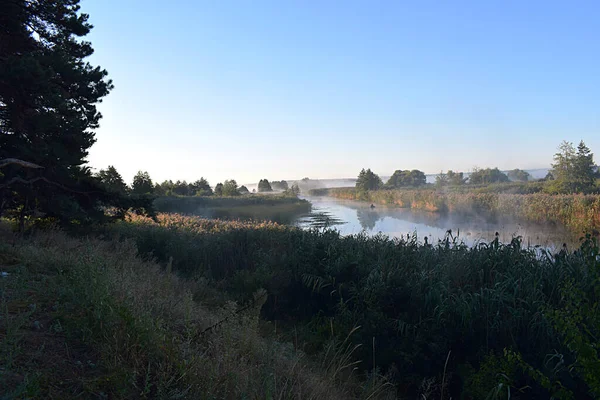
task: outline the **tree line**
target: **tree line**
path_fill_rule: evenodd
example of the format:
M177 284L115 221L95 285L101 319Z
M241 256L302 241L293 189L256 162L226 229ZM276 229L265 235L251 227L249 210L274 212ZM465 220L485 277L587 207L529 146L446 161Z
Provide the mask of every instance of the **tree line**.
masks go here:
M106 190L123 194L130 193L137 195L163 196L238 196L251 193L245 185L238 186L237 180L232 179L217 183L213 189L206 178L202 177L194 182L165 180L161 183L154 183L147 171L139 171L134 177L131 186L127 185L120 174L113 165L99 171L96 175ZM261 179L258 184L258 192L272 192L278 190L292 194L298 194L299 190L298 185L294 183L290 188L286 180L269 182L267 179Z
M544 178L538 181L546 182L544 191L557 194L570 193L586 193L597 192L599 188L597 181L600 177L600 171L593 158L593 154L582 140L576 148L571 142L563 141L553 159L552 168ZM532 181L531 175L526 171L519 169L514 169L504 173L497 168L475 168L467 178L463 172L443 171L436 176L435 187L442 187L470 185L486 185L513 182L527 182ZM424 172L417 170L396 170L385 184L379 176L369 169L362 169L359 174L355 186L357 190L361 192L384 189L417 188L427 185Z

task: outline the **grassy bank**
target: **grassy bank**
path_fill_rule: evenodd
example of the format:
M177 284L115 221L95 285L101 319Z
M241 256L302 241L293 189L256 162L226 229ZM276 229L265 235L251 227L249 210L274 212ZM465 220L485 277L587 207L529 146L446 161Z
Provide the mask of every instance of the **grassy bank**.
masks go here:
M454 213L466 216L473 216L489 218L509 217L517 220L538 223L554 223L559 224L578 234L600 229L600 195L585 195L581 194L567 195L551 195L542 193L520 194L498 193L489 189L470 191L459 190L453 191L440 191L433 189L405 190L382 190L359 193L353 188L329 188L325 194L340 199L365 201L377 204L441 213Z
M361 236L342 237L333 231L309 232L267 223L220 222L172 215L159 215L159 223L137 217L129 222L113 226L108 233L133 240L141 254L151 257L196 281L209 283L204 293L221 293L245 305L260 288L269 293L260 315L312 357L323 353L332 335L340 341L349 336L359 368L366 375L375 370L386 374L400 395L410 398L484 398L493 393L506 398L508 390L523 397L591 398L594 382L588 379L590 371L598 372L598 356L595 343L600 325L595 318L594 296L598 280L598 248L588 244L575 254L541 255L532 250L523 249L517 239L506 245L497 242L470 248L447 241L435 246L424 246L415 241ZM568 303L581 305L574 310ZM580 299L573 303L574 294Z
M233 197L200 196L194 197L173 196L156 198L154 204L158 212L163 212L198 215L208 218L253 220L271 221L281 223L291 223L300 215L310 212L311 206L308 201L291 196L274 195L249 195Z
M258 316L265 299L263 290L255 291L244 305L232 302L226 294L221 294L204 281L183 280L155 263L141 260L133 242L69 238L60 232L52 232L27 239L19 238L4 230L0 234L0 269L4 274L0 278L0 397L4 399L64 399L87 398L110 399L150 398L163 399L313 399L386 398L390 388L377 379L360 386L353 371L352 350L348 342L329 340L320 356L309 360L295 343L279 341L275 334L262 334Z

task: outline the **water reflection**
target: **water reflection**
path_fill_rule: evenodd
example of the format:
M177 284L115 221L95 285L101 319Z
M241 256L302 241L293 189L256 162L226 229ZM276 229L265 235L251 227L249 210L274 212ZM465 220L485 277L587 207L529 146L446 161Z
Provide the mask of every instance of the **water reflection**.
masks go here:
M451 216L443 217L434 213L412 211L407 209L391 208L380 206L371 209L368 204L351 201L347 201L324 197L306 197L313 205L313 214L320 215L321 222L324 214L331 221L337 221L331 225L343 235L364 232L370 235L382 233L392 237L403 237L416 234L420 242L425 242L425 236L430 244L445 239L446 233L449 229L462 241L471 246L482 241L487 242L492 241L498 232L500 242L509 243L515 236L522 236L524 246L533 246L538 245L551 248L560 248L565 241L570 246L577 246L577 239L563 228L547 224L530 224L514 221L480 217L459 218ZM312 227L309 217L297 221L297 225L304 227Z

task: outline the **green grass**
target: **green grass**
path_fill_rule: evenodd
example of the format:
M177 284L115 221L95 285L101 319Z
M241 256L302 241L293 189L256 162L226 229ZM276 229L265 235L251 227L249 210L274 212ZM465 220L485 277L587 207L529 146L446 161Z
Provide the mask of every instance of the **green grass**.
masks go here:
M168 197L160 197L155 200L154 204L158 212L165 212L198 215L209 218L269 221L288 224L294 222L297 217L310 212L311 206L309 202L293 196L271 194L273 195L249 195L233 197L218 197L214 196L206 197L178 197L174 196Z
M59 232L41 234L29 239L16 238L4 231L0 245L0 270L10 274L0 280L0 393L3 399L147 398L232 399L307 399L385 398L387 388L381 380L362 386L358 384L350 361L352 350L345 342L328 341L329 353L309 361L302 351L289 343L278 341L276 335L261 335L258 316L264 299L263 291L254 292L253 301L242 306L222 296L209 298L214 291L207 282L183 280L152 262L141 260L133 243L126 241L103 241L92 239L72 239Z
M210 282L211 288L244 304L260 288L267 290L268 298L261 312L262 318L279 325L292 341L301 343L306 352L315 356L321 354L332 334L341 341L351 332L350 338L359 367L365 373L376 370L386 373L402 395L413 398L429 390L430 396L440 397L442 388L455 399L462 394L490 392L500 384L508 385L499 378L504 371L495 370L491 375L483 375L490 356L502 360L489 365L505 366L502 353L507 349L520 355L542 374L554 374L546 356L558 351L566 361L574 362L575 356L564 343L544 311L563 307L563 286L570 280L581 293L593 293L592 268L595 262L581 253L552 255L537 249L523 249L518 239L506 245L496 242L469 248L448 240L433 246L424 246L413 240L389 239L383 236L369 237L363 235L343 237L332 231L306 231L267 223L259 224L205 220L174 215L159 215L159 224L139 217L111 228L112 234L133 239L140 252L164 263L172 260L171 266L183 276ZM530 385L529 396L548 396L549 392L516 367L509 381L514 389ZM581 378L561 370L559 377L576 396L587 393Z
M520 398L592 398L597 389L598 351L597 291L600 287L600 262L597 246L589 239L577 253L550 254L540 249L523 249L518 238L505 245L496 241L470 248L448 239L432 246L419 244L416 239L392 239L382 236L342 236L330 230L307 231L266 222L221 221L171 214L159 214L158 222L135 216L97 232L105 239L74 240L56 232L23 239L9 237L0 244L0 265L11 275L1 280L3 318L0 322L3 391L39 398L101 397L102 392L112 398L148 397L225 398L381 398L395 393L402 398L507 398L508 393Z

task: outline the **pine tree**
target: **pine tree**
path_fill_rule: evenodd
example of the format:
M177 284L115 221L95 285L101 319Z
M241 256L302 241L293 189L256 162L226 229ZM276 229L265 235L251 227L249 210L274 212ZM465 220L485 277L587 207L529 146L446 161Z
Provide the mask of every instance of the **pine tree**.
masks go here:
M15 158L36 164L42 168L24 168L18 165L10 165L3 169L0 179L0 202L5 210L10 210L23 222L28 215L41 214L67 224L73 221L88 222L105 218L104 210L109 206L119 207L118 215L123 215L123 210L132 205L133 200L108 191L86 165L88 151L95 141L94 130L98 127L101 116L95 107L113 87L106 71L85 61L93 52L91 44L80 39L89 33L92 27L88 22L88 16L79 12L79 0L0 0L0 121L0 159ZM150 202L136 202L134 208L150 207Z

